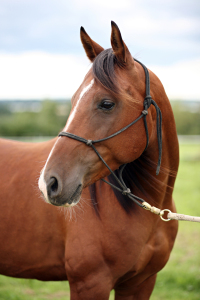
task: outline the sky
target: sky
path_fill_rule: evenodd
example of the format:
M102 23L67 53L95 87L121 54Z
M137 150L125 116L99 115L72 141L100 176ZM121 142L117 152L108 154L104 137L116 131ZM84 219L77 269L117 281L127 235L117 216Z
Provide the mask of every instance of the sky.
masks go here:
M90 36L105 49L110 47L111 20L115 21L119 27L123 38L133 56L138 59L156 74L161 80L170 99L193 100L200 100L200 90L199 86L200 72L200 0L194 0L104 0L6 0L0 0L0 99L43 99L48 98L53 99L70 98L74 93L82 81L91 64L87 58L80 42L80 27L83 26Z

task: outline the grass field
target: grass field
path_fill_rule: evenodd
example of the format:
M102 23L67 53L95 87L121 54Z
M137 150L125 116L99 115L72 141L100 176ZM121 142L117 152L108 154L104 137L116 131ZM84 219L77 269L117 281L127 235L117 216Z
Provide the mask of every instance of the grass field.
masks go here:
M184 222L179 222L179 230L175 245L169 261L165 268L159 273L154 291L150 300L169 300L167 299L176 300L195 300L200 299L200 223ZM195 144L191 145L185 144L180 145L180 164L178 176L175 187L174 198L176 203L177 211L180 213L197 216L200 216L200 144Z
M200 300L200 223L179 222L179 233L170 260L167 265L158 275L157 282L151 300L187 300ZM200 144L181 144L180 151L180 166L174 194L177 209L179 213L200 216ZM0 300L47 300L66 300L70 299L69 286L67 282L50 282L46 283L35 280L28 280L9 278L4 276L0 276ZM114 293L112 292L109 300L114 299Z

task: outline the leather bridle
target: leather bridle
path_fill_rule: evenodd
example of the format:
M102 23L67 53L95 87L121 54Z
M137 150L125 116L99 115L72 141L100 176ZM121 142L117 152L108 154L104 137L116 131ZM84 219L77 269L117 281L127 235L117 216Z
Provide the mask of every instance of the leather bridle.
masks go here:
M111 169L97 150L94 145L94 144L105 141L118 135L127 129L138 121L142 118L144 119L144 124L146 133L147 141L144 151L147 149L149 142L149 136L147 122L146 117L148 113L148 109L151 104L155 106L157 117L157 135L159 155L156 172L156 175L158 175L160 170L162 151L162 116L161 111L157 104L152 98L150 94L150 81L148 69L142 63L135 59L139 63L140 63L143 68L145 72L146 88L146 95L144 101L144 110L142 111L140 116L129 124L113 134L107 137L97 140L88 140L71 133L67 132L60 132L58 136L63 136L77 140L77 141L85 143L87 146L92 147L95 152L99 158L105 165L107 167L118 183L120 188L104 179L101 179L115 189L119 190L122 194L128 197L141 207L145 208L144 201L143 199L131 193L131 191L126 185L122 177L123 171L127 164L122 165L119 170L119 178Z

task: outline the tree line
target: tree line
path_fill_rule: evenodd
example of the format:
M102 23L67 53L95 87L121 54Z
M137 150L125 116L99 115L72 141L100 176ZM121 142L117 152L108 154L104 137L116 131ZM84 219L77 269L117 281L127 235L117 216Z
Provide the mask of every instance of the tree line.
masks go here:
M70 101L59 101L46 100L42 101L0 101L0 137L29 136L56 136L64 127L70 112L71 106ZM177 130L178 135L200 135L200 102L196 102L172 101L172 106L174 113Z
M57 101L46 100L39 102L17 102L11 101L0 103L0 136L5 136L9 137L13 136L56 136L60 130L62 130L66 122L70 112L71 106L70 101Z

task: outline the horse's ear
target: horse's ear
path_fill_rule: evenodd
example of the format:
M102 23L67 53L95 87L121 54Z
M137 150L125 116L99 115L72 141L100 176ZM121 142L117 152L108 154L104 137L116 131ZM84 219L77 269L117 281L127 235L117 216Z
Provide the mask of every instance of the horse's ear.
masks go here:
M96 56L104 50L101 46L92 40L86 32L84 28L82 27L81 26L80 33L81 41L85 50L87 57L91 60L89 61L93 62Z
M132 62L134 61L127 47L122 38L121 33L116 23L112 21L111 22L112 31L111 34L111 42L112 48L116 57L120 64L125 65L126 65L130 59Z

